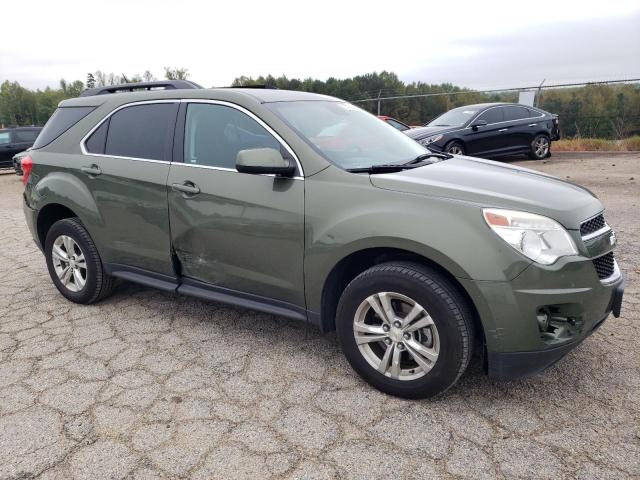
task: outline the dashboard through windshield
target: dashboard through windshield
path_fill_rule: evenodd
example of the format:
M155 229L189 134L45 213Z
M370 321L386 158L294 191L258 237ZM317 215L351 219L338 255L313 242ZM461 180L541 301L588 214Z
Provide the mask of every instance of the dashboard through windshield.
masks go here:
M293 102L275 102L266 105L273 111L317 151L330 161L343 169L365 168L381 164L399 164L407 162L430 151L393 127L367 112L347 102L333 101L295 101Z

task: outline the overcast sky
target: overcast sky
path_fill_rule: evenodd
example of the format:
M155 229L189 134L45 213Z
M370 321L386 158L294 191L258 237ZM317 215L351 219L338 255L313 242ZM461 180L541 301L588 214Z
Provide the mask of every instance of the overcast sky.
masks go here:
M60 78L85 80L87 72L102 71L130 75L148 70L161 78L164 66L187 67L193 80L205 86L227 86L238 76L279 75L300 78L343 78L374 71L388 70L396 72L403 81L448 82L474 88L496 88L537 84L545 78L547 83L640 77L640 4L639 0L517 2L490 0L442 2L415 1L353 2L346 0L250 1L224 2L107 0L98 2L21 0L5 4L3 18L16 20L16 26L0 43L0 80L16 80L31 89L57 85Z

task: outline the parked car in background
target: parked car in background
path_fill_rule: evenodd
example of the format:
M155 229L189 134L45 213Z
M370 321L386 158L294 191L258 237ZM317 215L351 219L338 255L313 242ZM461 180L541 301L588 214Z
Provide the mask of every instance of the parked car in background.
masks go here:
M157 90L110 94L108 86L60 103L23 163L24 214L33 239L43 252L52 282L66 299L86 305L108 296L117 277L168 291L265 311L315 325L322 331L336 330L346 359L365 380L383 392L415 399L438 394L454 385L476 353L491 376L508 379L533 374L553 364L598 328L611 313L619 317L625 281L613 256L617 238L605 220L602 203L586 188L530 170L491 161L432 152L354 105L332 97L297 91L225 88ZM168 82L149 82L135 88L177 84ZM298 365L301 372L315 365Z
M408 130L412 127L394 118L387 116L378 116L378 118L379 118L392 126L400 131L403 131Z
M13 167L15 171L16 175L21 176L23 175L22 164L21 166L22 160L22 159L29 155L29 150L25 150L13 156L12 160L13 164Z
M0 129L0 168L14 167L13 158L14 155L31 147L42 129L42 127L16 127L12 128Z
M423 127L407 130L404 133L432 151L484 157L497 157L509 155L526 154L532 159L543 159L550 155L551 142L559 138L559 129L558 116L536 108L518 104L504 103L486 103L455 108L436 118Z

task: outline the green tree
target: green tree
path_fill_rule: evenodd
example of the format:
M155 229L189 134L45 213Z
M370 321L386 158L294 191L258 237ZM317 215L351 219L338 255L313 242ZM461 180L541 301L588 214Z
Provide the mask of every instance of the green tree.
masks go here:
M165 78L168 80L186 80L189 75L187 68L180 68L164 67L165 73Z

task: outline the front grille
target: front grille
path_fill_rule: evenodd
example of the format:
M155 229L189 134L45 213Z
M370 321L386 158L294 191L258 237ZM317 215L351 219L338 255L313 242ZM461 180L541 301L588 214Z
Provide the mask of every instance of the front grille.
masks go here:
M606 223L603 214L598 215L584 222L580 226L580 232L583 237L588 235L601 229L606 226Z
M600 280L610 277L614 272L614 255L612 251L606 254L593 260L592 261L595 268L598 276Z

